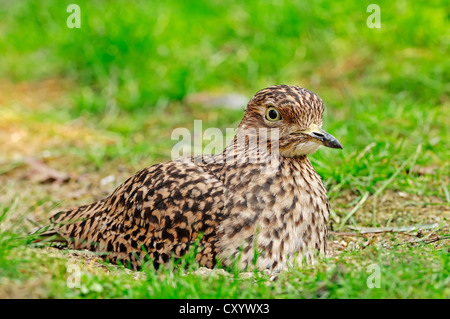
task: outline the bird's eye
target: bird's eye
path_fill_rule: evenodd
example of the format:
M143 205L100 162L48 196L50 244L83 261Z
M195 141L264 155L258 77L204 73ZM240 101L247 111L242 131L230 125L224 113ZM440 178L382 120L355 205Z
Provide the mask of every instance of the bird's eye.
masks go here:
M265 118L269 121L276 121L281 120L281 116L278 110L274 107L269 107L266 112Z

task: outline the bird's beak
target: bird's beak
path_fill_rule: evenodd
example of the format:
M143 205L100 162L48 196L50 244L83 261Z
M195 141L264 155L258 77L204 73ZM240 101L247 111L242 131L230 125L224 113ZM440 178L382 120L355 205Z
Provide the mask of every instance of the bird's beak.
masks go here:
M318 126L314 124L312 124L308 129L303 131L298 131L301 133L308 135L321 142L324 146L332 148L342 149L342 147L338 140L335 137L328 133Z

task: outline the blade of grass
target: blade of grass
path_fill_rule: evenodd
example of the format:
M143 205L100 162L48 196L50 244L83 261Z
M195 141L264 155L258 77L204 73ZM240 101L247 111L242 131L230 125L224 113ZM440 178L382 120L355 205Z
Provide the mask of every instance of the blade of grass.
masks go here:
M339 230L343 228L348 220L356 213L367 200L369 197L369 192L366 192L362 197L361 199L354 207L345 217L342 221L339 227Z

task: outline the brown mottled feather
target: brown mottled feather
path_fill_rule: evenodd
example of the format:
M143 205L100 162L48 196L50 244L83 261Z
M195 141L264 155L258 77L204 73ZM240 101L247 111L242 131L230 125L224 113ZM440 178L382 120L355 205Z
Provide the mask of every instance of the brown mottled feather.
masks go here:
M255 253L260 254L255 265L261 269L285 269L290 265L305 260L312 261L316 252L325 253L329 204L323 184L306 155L319 148L312 136L296 133L313 125L322 126L323 103L317 95L303 88L285 85L270 87L260 91L250 100L234 141L220 154L165 162L143 169L120 185L110 196L100 201L56 214L51 219L53 227L46 235L57 233L66 239L70 247L107 253L110 262L128 264L134 269L138 269L143 261L150 260L157 267L168 262L173 255L177 258L182 256L199 240L196 259L202 266L213 267L218 260L227 266L238 257L241 268L254 264ZM261 135L258 130L248 136L248 130L257 128L279 129L279 153L272 153L270 147L266 150L256 149L252 143L239 143L240 138L251 139L253 135L261 141ZM267 107L276 107L283 120L271 123L264 118ZM272 139L263 137L262 141L271 147ZM256 154L256 161L249 160ZM237 159L231 162L230 157Z
M195 240L203 233L202 250L197 256L197 260L206 266L213 267L215 263L214 256L210 252L215 250L216 236L215 225L220 221L223 204L223 185L209 172L192 162L172 161L145 168L119 186L107 199L58 214L51 221L57 225L61 225L57 230L59 234L68 239L73 249L85 249L109 253L107 257L112 262L131 263L132 268L137 269L144 257L153 260L156 267L160 264L168 262L173 251L175 257L183 256Z

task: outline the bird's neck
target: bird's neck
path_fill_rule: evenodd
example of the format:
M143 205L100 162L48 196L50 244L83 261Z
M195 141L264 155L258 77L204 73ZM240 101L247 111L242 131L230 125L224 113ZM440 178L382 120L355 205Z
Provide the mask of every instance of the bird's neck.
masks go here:
M256 129L240 127L239 128L236 135L233 140L224 150L220 155L218 156L224 160L225 164L231 165L235 165L236 163L259 164L265 165L269 162L278 161L280 157L278 143L279 145L278 132L272 131L265 129Z
M285 178L296 175L303 169L315 171L306 155L287 157L281 155L276 147L274 147L270 140L263 143L254 143L254 136L246 136L244 137L237 135L231 143L225 148L223 152L203 159L208 165L213 174L224 181L228 180L227 176L238 174L241 182L246 183L246 177L253 176L253 178L263 179L273 177L281 177ZM251 175L244 174L249 171L253 171Z
M282 177L283 179L295 176L304 171L312 172L312 174L316 174L307 156L303 155L290 157L286 157L280 154L278 146L278 135L272 136L268 132L244 129L240 127L236 135L230 144L221 153L214 155L203 156L196 159L206 164L210 172L223 181L229 180L230 175L239 175L239 179L241 183L247 183L247 177L262 179ZM250 176L245 173L249 171L253 171Z

